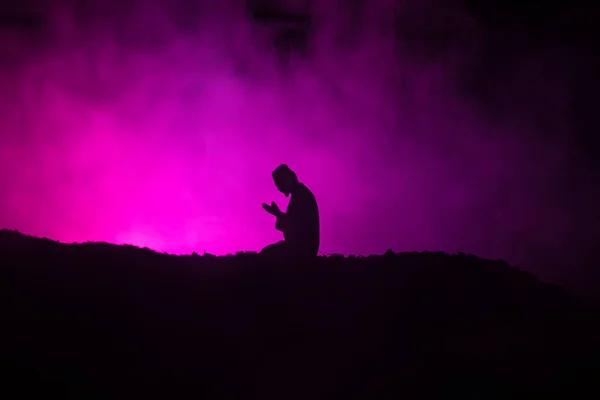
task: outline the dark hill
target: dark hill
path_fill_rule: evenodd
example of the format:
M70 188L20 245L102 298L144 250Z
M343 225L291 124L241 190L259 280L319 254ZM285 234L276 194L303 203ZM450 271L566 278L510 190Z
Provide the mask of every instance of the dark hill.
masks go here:
M488 261L473 256L438 253L391 253L363 258L335 256L317 259L312 265L278 264L248 252L226 257L202 256L172 256L134 247L100 243L66 244L26 236L10 231L0 231L1 347L3 369L1 398L13 398L33 392L79 398L103 398L206 394L206 398L316 399L327 398L396 398L404 393L410 399L438 393L446 396L470 394L493 395L522 391L533 392L592 393L597 370L597 313L575 297L501 261Z

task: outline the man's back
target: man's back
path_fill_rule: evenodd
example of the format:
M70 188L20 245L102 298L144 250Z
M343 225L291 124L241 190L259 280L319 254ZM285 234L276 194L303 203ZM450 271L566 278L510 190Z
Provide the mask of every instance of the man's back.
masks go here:
M288 221L288 228L283 232L285 241L294 249L302 254L311 255L317 255L320 243L320 238L319 229L320 229L318 208L316 200L312 192L303 183L298 183L291 194L291 197L286 213Z

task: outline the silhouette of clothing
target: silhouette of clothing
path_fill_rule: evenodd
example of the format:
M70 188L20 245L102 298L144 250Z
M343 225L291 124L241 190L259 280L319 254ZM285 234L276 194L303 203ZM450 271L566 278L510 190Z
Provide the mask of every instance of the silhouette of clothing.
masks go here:
M266 256L270 258L288 258L293 255L293 250L284 240L268 245L261 250L260 254Z
M266 247L260 252L262 254L285 257L285 256L304 257L316 256L318 252L320 243L319 222L319 214L316 200L312 192L303 184L299 182L295 182L291 192L291 198L286 211L276 218L276 229L283 232L284 240Z

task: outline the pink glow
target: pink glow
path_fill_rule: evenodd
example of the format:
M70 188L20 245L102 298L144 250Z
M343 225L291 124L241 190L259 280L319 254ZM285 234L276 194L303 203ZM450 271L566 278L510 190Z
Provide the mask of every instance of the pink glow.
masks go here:
M322 217L322 252L331 253L379 254L387 249L462 251L523 262L533 248L561 250L579 243L572 233L586 207L560 204L568 155L573 151L567 140L548 139L522 111L528 95L560 129L569 130L566 107L567 87L554 78L557 69L543 67L544 55L531 55L520 64L508 66L507 80L498 84L499 93L508 93L519 101L499 120L458 90L459 75L473 67L482 41L477 22L457 10L438 10L454 17L457 45L439 58L420 60L384 30L393 0L362 14L363 27L347 45L338 44L336 38L350 33L348 15L320 5L311 43L312 53L307 57L295 55L288 71L282 67L270 45L271 31L245 17L241 1L223 2L226 6L204 11L194 27L184 30L175 19L176 13L151 1L139 1L126 12L84 13L63 5L50 9L42 43L30 49L28 39L6 32L0 34L3 44L11 43L18 65L0 68L0 191L0 226L68 242L92 240L134 244L172 253L208 252L219 254L258 249L282 237L260 205L275 199L283 208L287 202L274 188L270 172L285 161L316 194ZM432 27L441 20L430 14Z

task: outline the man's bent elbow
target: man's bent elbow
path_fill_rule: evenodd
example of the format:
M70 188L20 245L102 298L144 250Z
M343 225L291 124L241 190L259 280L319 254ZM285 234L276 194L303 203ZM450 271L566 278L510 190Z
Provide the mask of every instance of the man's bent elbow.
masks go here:
M285 225L286 227L285 219L281 217L278 217L276 221L276 225L275 226L276 230L283 232L285 231Z

